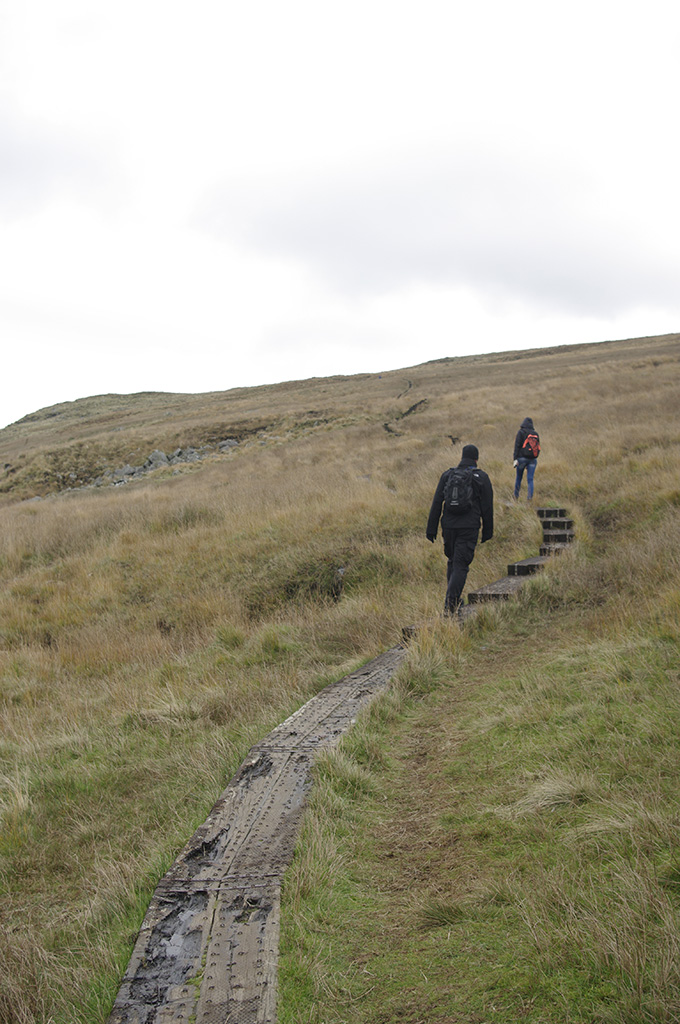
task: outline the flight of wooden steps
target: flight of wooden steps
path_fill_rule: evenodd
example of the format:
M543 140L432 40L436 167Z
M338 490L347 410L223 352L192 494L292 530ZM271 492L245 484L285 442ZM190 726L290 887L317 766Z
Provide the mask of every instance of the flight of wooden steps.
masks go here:
M568 517L566 509L540 508L536 510L543 528L543 539L538 556L511 563L508 567L508 576L468 593L468 607L487 602L506 600L520 589L527 577L539 571L550 558L564 550L574 539L574 522ZM465 607L462 615L465 617Z

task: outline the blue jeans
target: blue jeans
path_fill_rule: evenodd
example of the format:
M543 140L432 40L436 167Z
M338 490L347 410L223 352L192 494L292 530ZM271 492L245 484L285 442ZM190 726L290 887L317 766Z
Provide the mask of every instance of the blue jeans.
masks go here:
M536 464L536 459L528 459L521 456L517 461L515 486L514 489L514 495L515 499L519 499L520 490L522 479L525 469L527 474L527 480L528 500L532 500L534 490L533 483Z

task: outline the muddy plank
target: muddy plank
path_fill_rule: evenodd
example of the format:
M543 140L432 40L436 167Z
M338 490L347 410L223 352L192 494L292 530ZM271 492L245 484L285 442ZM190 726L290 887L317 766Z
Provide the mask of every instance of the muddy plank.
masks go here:
M293 854L316 753L335 744L354 722L358 713L387 686L405 655L401 646L392 648L368 664L325 689L253 747L199 829L194 833L154 893L108 1023L114 1024L275 1024L281 878Z

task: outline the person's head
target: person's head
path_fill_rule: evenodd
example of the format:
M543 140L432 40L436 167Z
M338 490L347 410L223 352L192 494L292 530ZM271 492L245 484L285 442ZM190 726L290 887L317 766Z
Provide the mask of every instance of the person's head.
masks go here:
M527 428L532 430L534 429L533 420L529 417L525 417L521 425L521 428Z
M468 444L463 447L462 452L462 458L472 460L476 462L479 457L479 453L478 448L472 444Z

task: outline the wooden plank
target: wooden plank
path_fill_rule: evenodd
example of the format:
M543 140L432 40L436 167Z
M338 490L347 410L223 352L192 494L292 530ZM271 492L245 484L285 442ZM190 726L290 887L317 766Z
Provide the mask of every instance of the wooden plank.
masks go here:
M544 532L547 530L573 530L574 522L571 518L561 518L551 517L542 520L542 525Z
M397 646L325 689L254 746L200 828L194 834L155 891L108 1022L114 1024L275 1024L281 878L293 855L316 753L337 743L354 722L357 714L387 686L405 655L402 646Z
M543 530L543 538L545 543L563 543L567 544L573 542L575 535L573 530Z
M539 549L540 556L541 555L552 557L559 554L571 546L566 543L550 543L548 544L543 544Z
M509 564L507 570L509 576L525 576L532 575L540 570L548 559L543 555L526 559Z

